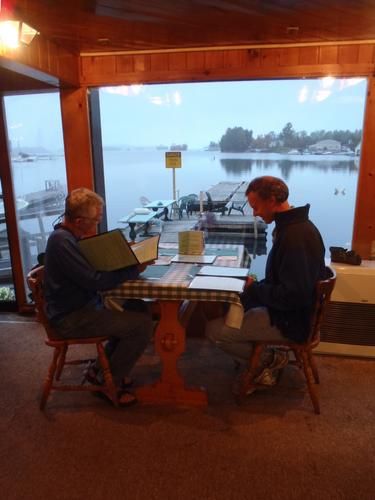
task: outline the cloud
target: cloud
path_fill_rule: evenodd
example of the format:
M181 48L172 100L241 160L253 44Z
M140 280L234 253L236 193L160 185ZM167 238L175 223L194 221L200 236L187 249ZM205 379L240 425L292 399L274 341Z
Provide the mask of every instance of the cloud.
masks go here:
M351 87L357 85L361 83L365 80L365 78L361 78L357 77L359 78L349 78L341 79L339 85L339 89L340 91L344 89L344 88Z
M173 100L176 106L177 106L181 105L182 101L182 99L181 95L179 91L175 91L173 94Z
M300 90L298 98L298 102L301 103L305 102L307 100L308 94L309 91L307 86L305 84Z
M125 96L134 95L138 95L144 92L144 86L141 84L135 84L128 86L124 85L120 86L106 87L103 88L103 92L110 93L108 94L113 94Z
M158 96L151 96L149 99L152 104L156 105L161 106L163 105L163 101L162 97Z
M164 97L160 96L151 96L149 99L152 104L159 106L166 106L168 107L172 105L179 106L180 106L182 102L182 98L180 92L176 91L171 94L167 93L166 93Z
M23 127L23 123L18 123L13 125L12 126L11 124L9 128L13 130L13 129L17 129Z
M129 95L129 90L128 86L117 86L115 87L105 87L103 88L103 92L111 94L115 94L122 95L126 96Z
M327 76L320 79L320 83L322 88L325 89L332 87L336 80L335 78L331 76Z
M315 91L313 97L312 96L312 101L319 102L321 102L327 99L332 93L332 91L330 90L317 90L319 91Z
M144 86L141 84L134 84L130 86L130 90L133 95L137 95L141 94L144 90Z

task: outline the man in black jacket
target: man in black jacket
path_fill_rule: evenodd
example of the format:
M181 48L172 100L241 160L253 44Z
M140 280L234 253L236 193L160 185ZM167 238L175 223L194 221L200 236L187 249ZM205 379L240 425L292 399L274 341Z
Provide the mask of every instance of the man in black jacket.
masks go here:
M250 284L245 290L242 296L242 301L245 311L244 319L240 331L226 326L221 318L208 323L207 334L218 346L238 360L249 361L252 350L252 341L261 340L280 340L287 339L301 343L307 339L314 298L315 283L319 280L325 278L325 249L320 233L308 217L309 205L293 208L288 201L289 189L282 180L271 176L262 176L251 181L246 192L247 198L255 216L259 216L268 224L275 221L275 228L273 234L273 245L267 259L265 279ZM269 370L260 375L260 383L268 376L270 384L276 383L272 373L285 366L288 360L286 354L280 350L264 354L263 363Z

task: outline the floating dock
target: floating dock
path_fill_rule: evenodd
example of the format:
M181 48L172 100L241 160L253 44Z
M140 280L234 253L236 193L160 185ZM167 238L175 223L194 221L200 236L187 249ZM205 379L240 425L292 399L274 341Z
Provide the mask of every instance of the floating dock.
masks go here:
M228 182L224 181L211 187L201 194L203 213L199 211L199 203L194 203L193 211L183 211L179 218L178 209L174 210L172 220L166 221L154 219L144 233L145 228L140 226L136 228L137 237L145 237L149 234L160 233L160 243L178 243L178 232L189 230L202 230L206 232L206 241L210 243L222 243L241 244L245 245L251 254L263 255L267 253L266 243L267 225L261 219L253 217L252 212L247 202L247 198L245 194L248 185L247 181L237 182ZM212 211L207 211L207 206L210 197L213 203ZM125 235L128 236L129 229L125 228ZM226 208L222 214L222 206Z

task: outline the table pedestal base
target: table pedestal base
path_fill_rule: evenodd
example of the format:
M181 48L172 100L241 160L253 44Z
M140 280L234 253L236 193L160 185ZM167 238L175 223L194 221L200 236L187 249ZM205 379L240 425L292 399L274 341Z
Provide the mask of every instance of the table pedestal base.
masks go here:
M183 387L178 388L174 385L172 388L171 384L160 382L156 382L155 384L148 386L141 387L136 390L136 396L141 403L165 403L195 406L206 406L208 403L206 391L203 389L191 389Z
M202 406L208 403L206 393L204 389L199 389L187 388L177 366L177 362L180 356L185 350L185 330L178 320L179 315L180 301L170 301L160 301L160 307L161 317L155 335L155 350L160 356L163 365L160 379L152 385L141 387L136 390L136 395L140 402L170 403L186 405Z

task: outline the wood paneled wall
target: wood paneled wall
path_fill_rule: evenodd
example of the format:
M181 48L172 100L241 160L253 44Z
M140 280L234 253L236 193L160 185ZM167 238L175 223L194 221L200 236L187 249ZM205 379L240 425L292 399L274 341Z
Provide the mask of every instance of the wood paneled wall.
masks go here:
M1 54L5 61L12 61L19 63L18 70L27 76L45 78L45 82L55 85L57 78L59 86L79 86L79 57L67 51L48 40L41 34L36 36L29 46L23 45L16 49L4 49ZM41 75L36 75L30 70L31 68L46 74L45 77ZM47 75L52 75L50 81Z
M175 52L147 54L95 56L81 56L80 77L81 84L89 86L97 86L144 83L254 79L314 77L328 76L365 76L374 73L374 45L369 44L352 45L309 46L305 47L220 50Z

